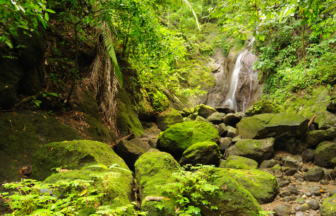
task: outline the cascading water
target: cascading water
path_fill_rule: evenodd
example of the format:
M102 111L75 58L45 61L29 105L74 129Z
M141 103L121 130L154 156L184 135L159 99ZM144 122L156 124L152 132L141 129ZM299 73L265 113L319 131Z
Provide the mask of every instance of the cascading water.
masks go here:
M231 108L235 109L237 112L237 108L236 97L235 98L239 77L239 73L242 66L241 60L244 55L246 54L247 50L246 50L238 56L232 75L230 84L230 88L228 94L228 98L224 104L227 105Z

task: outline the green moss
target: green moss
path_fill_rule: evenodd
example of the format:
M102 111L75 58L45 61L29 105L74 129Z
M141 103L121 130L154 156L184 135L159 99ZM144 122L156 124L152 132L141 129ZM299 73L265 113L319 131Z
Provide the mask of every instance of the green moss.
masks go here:
M257 169L258 165L258 163L254 160L247 158L239 156L231 155L231 157L230 155L226 161L223 161L226 163L221 163L219 167L221 168L225 168L242 169L247 169L245 170L253 169Z
M118 106L117 104L118 109L117 122L117 126L122 136L126 136L130 133L134 133L135 135L139 136L143 133L143 129L140 121L137 114L134 109L135 106L132 103L129 96L125 91L124 89L120 89L118 93Z
M147 91L143 89L139 90L141 91L142 97L140 101L139 102L139 118L142 119L146 119L150 118L154 116L154 110L150 102L150 100Z
M217 144L213 142L207 141L206 142L202 142L191 145L188 149L184 151L181 159L180 162L181 165L188 164L196 165L197 164L209 165L213 164L216 165L218 164L221 157L221 153L219 148Z
M78 105L81 111L97 119L99 119L99 110L98 105L91 91L87 90L82 93L82 97Z
M167 129L173 125L177 123L182 123L183 121L183 119L180 113L176 110L172 108L169 109L161 113L157 116L156 117L156 121L159 128L163 131Z
M254 103L252 107L246 110L245 114L249 116L255 115L256 114L273 113L281 113L285 111L282 107L272 102L268 101L261 101Z
M19 173L19 169L25 166L31 165L34 153L48 142L57 142L67 140L81 139L79 135L74 129L64 125L44 112L20 111L22 112L9 112L0 114L0 164L3 164L0 168L0 182L4 182L19 181L22 177Z
M333 200L336 200L336 193L335 195L329 198L327 198L324 200L322 205L320 209L318 210L320 210L320 214L323 216L335 216L336 214L335 210L336 208L336 202Z
M209 106L202 104L197 106L196 105L195 109L199 116L204 117L202 118L206 118L208 117L212 114L218 111L215 110L215 109Z
M52 174L52 168L56 168L61 167L72 170L75 169L79 169L84 166L90 164L103 164L107 166L117 163L123 168L128 168L124 161L113 151L110 147L103 143L95 141L83 140L78 141L69 141L50 143L38 150L34 156L33 165L33 177L39 180L43 180L44 179Z
M223 173L224 172L225 172L230 176L234 178L247 190L257 199L259 203L266 203L271 202L275 198L279 191L279 188L276 177L269 173L260 170L254 169L250 170L234 169L224 169Z
M141 210L144 211L148 211L148 214L152 216L159 216L164 215L171 216L176 215L174 210L175 202L174 200L148 201L148 203L145 198L148 196L166 196L162 187L165 184L174 182L176 180L172 177L172 173L178 171L179 165L175 159L171 155L167 153L156 151L150 151L140 156L140 157L135 164L135 175L137 180L139 191L139 196L142 201ZM154 206L159 203L164 205L164 209L160 210Z
M281 170L281 165L280 164L276 164L275 166L270 169L274 170L272 171Z
M173 154L180 154L192 145L196 143L207 141L218 142L219 140L219 136L218 132L211 124L204 122L186 122L180 123L174 125L165 131L160 134L158 140L158 148Z
M85 133L93 140L111 144L114 143L112 142L118 138L113 134L103 125L101 121L88 115L85 115L84 113L84 117L89 126L90 127L85 128Z

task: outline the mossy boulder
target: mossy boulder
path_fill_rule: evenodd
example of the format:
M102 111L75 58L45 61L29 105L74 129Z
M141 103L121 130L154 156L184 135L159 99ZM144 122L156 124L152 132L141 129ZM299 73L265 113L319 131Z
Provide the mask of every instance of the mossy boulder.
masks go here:
M195 112L195 109L193 108L184 108L184 110L183 108L181 112L180 110L180 112L182 116L183 117L187 117Z
M322 216L336 216L336 210L335 212L336 206L336 201L335 203L336 197L336 193L335 195L331 196L333 197L327 198L323 201L322 205L319 210L321 215Z
M274 143L275 139L273 138L269 138L267 139L259 140L247 139L243 139L239 140L236 144L228 148L227 153L228 156L234 156L232 155L240 156L252 159L256 161L260 164L262 161L273 158L274 152Z
M336 164L334 163L333 159L336 155L336 143L334 142L330 142L326 141L321 143L317 146L317 147L315 151L315 165L322 167L329 168L334 168Z
M237 128L238 134L242 136L243 139L259 139L271 137L282 137L286 136L287 138L300 136L305 133L308 129L308 119L300 115L283 113L278 114L265 114L255 115L251 117L244 118L237 124Z
M176 215L174 207L175 207L175 200L164 199L160 201L147 201L146 197L154 196L165 197L163 186L169 183L175 182L175 180L171 174L179 170L179 166L178 162L169 154L164 152L150 150L146 153L140 156L140 157L135 164L135 176L137 180L139 191L139 197L141 201L141 211L147 211L148 215L155 216L167 215L168 216L174 216ZM155 207L158 204L164 205L164 208L161 210Z
M142 95L142 97L138 104L139 104L138 113L139 119L142 120L147 120L153 118L155 113L153 108L150 102L150 99L148 94L146 90L145 89L141 89L140 91Z
M336 129L334 128L329 128L331 129L324 130L320 130L310 131L307 136L307 147L310 148L314 148L320 143L324 141L330 141L334 139L336 135Z
M236 127L237 123L239 123L241 120L243 116L243 114L241 113L230 113L226 115L223 118L223 123L226 125L233 126L231 127Z
M75 104L75 110L77 110L87 114L97 119L99 118L99 108L97 103L92 92L88 90L85 91L85 90L78 88L76 88L72 97L73 100Z
M183 121L183 119L180 113L176 110L172 108L169 109L161 113L156 116L156 122L160 130L164 131L166 130L173 125L178 123L182 123Z
M130 96L126 93L124 89L119 89L118 94L117 105L118 111L116 123L121 135L121 136L125 136L131 133L133 133L137 136L141 136L143 132L143 128L136 112L134 109L135 105L131 102Z
M202 142L191 145L187 150L183 152L182 157L179 161L181 165L191 164L194 165L198 164L209 165L216 165L220 162L221 155L219 147L216 143L208 141L204 142Z
M55 142L46 145L42 148L37 151L36 152L33 158L33 177L38 180L43 180L54 172L52 169L60 167L71 170L80 169L85 166L93 164L102 164L106 166L109 166L113 164L119 164L123 168L128 169L128 167L124 161L107 145L103 143L95 141L85 140L77 140L73 141Z
M324 130L332 127L336 127L336 115L333 113L326 111L321 111L316 113L316 119L313 121L318 124L319 129L320 129Z
M198 115L204 117L202 118L207 118L212 114L218 111L215 110L215 109L209 106L202 104L197 106L196 105L195 109L198 113Z
M47 113L43 112L22 111L18 112L9 112L0 114L0 164L3 164L0 168L0 182L8 181L7 182L18 181L23 177L18 173L21 167L32 165L33 156L39 149L44 147L47 143L68 140L80 139L80 135L73 129L63 124L54 118L50 117Z
M252 169L257 169L258 165L258 164L255 160L239 156L232 155L228 157L228 159L220 163L220 168L224 168L241 169L249 170Z
M248 108L245 112L246 116L252 116L257 114L274 113L280 113L285 112L284 108L279 105L274 103L270 101L259 101L255 103L254 103L252 107Z
M250 170L234 169L224 169L224 172L227 172L228 175L234 178L247 190L254 196L258 202L262 204L272 202L276 196L279 192L279 188L276 177L269 173L261 170L255 169Z
M218 207L218 210L214 210L204 206L199 206L201 210L203 216L218 216L222 215L231 216L260 216L259 212L262 210L256 199L252 196L250 192L244 188L241 184L236 181L226 169L215 168L215 173L216 177L212 183L220 188L218 193L211 196L207 195L203 196L208 200L214 205Z
M207 118L208 121L214 124L218 124L222 123L223 119L222 121L222 116L224 116L224 115L218 112L216 112L212 114Z
M117 135L110 130L109 130L102 124L101 120L93 117L91 115L83 114L83 116L88 126L82 127L84 130L82 134L82 138L87 139L103 142L107 144L108 144L112 145L117 138Z
M117 154L122 158L123 158L126 163L131 170L134 170L134 165L136 161L139 157L150 149L150 147L148 143L145 143L138 139L132 141L122 140L116 145L114 149Z
M172 126L164 132L160 133L157 144L158 148L163 151L170 153L177 157L180 157L184 151L192 145L196 143L207 141L218 142L219 138L218 132L211 124L204 122L198 122L189 122L179 123Z

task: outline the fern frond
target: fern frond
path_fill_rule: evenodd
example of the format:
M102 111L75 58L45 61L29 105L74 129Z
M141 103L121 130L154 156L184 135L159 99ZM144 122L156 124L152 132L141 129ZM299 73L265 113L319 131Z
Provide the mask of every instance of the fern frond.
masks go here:
M120 84L121 87L122 85L122 74L120 69L118 63L113 45L113 41L111 32L107 23L104 23L102 30L103 37L107 52L109 55L113 63L113 65L115 69L115 73Z
M201 30L200 27L197 16L192 6L188 1L189 0L183 0L189 7L193 14L195 18L198 29Z

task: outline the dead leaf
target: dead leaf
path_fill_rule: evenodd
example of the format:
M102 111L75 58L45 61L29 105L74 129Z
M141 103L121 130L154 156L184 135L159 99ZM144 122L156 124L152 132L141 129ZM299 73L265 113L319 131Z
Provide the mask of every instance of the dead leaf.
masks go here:
M53 148L53 146L51 149L52 152Z
M26 128L26 127L25 124L23 129L25 132Z

